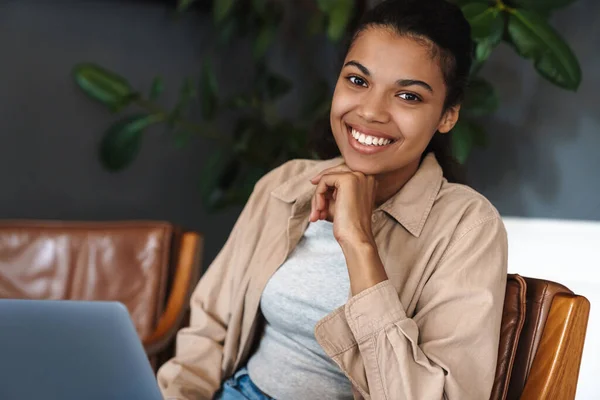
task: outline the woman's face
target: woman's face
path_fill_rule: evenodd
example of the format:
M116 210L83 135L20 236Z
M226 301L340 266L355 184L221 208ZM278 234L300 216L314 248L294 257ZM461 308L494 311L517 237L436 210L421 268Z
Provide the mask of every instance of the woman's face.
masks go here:
M345 59L334 93L330 118L333 134L345 162L350 169L370 175L396 175L412 169L411 176L418 167L421 156L435 132L446 133L452 128L458 117L458 106L442 114L446 92L446 87L438 59L432 56L431 46L407 37L402 37L384 28L369 28L361 33L354 42Z

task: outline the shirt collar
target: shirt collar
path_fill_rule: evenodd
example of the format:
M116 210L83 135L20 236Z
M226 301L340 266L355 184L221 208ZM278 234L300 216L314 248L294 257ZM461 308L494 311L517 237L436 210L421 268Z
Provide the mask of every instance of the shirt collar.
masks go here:
M413 176L398 192L379 207L393 218L415 237L419 237L443 182L443 172L433 153L429 153L423 160L418 170ZM333 159L318 163L299 175L291 178L273 190L271 195L287 203L296 203L298 212L305 211L310 205L310 201L314 191L314 186L309 180L323 170L343 163L341 156Z

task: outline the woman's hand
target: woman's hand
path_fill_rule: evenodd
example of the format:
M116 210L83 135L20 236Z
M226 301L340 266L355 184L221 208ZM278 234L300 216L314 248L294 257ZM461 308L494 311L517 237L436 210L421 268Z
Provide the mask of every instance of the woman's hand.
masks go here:
M333 220L334 226L334 236L341 246L347 245L366 244L375 245L372 231L371 218L374 207L377 183L373 176L367 176L362 173L351 170L343 164L323 171L318 175L311 179L312 183L316 185L316 190L312 200L312 205L310 217L311 222L323 219Z
M355 295L375 285L388 279L386 272L379 255L372 231L371 218L375 202L377 183L374 177L350 170L346 165L342 165L325 170L310 181L317 186L312 201L310 221L314 222L320 219L330 219L334 221L334 235L344 253L349 274L352 294Z

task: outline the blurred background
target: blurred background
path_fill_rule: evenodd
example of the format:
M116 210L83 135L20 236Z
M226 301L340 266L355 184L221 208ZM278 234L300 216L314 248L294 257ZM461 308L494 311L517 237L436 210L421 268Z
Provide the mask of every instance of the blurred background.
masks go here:
M346 35L362 11L377 1L345 0L251 1L99 0L0 0L0 183L0 218L79 221L164 220L204 234L203 267L207 267L224 243L255 180L288 158L327 156L326 123L327 103L335 82ZM455 133L454 152L464 164L469 184L489 198L508 221L556 221L570 224L573 230L533 244L516 243L512 248L530 256L511 264L521 271L534 262L542 275L547 259L558 259L545 250L562 247L569 263L590 268L576 279L563 278L566 282L598 281L595 271L599 264L592 251L600 239L600 156L600 112L597 101L600 85L600 3L596 0L519 0L503 2L457 1L474 27L478 61L463 123ZM514 18L518 11L537 28L528 33ZM580 237L587 247L578 249L568 238ZM535 233L551 231L556 225L541 225ZM562 278L550 266L547 278ZM547 57L536 70L536 57ZM561 265L562 271L574 265Z
M0 207L2 218L111 219L165 219L206 233L205 264L209 263L223 244L240 210L239 204L213 212L203 206L201 184L205 162L217 144L197 135L181 147L160 127L152 127L146 132L141 151L131 165L118 172L109 172L99 160L98 151L105 130L119 117L86 97L74 82L70 72L77 63L94 62L127 78L136 89L148 91L156 75L164 78L163 104L173 106L179 97L180 86L186 77L198 79L206 56L212 53L219 31L213 24L212 12L192 7L177 17L174 1L109 0L85 1L1 0L0 5L0 47L2 51L0 105L0 179L3 183ZM505 216L600 220L600 156L600 116L596 99L600 85L600 3L593 0L578 0L554 12L551 21L580 61L583 79L578 92L566 91L541 78L528 60L521 59L506 42L500 43L480 73L494 85L500 99L498 110L480 121L489 135L487 146L474 148L466 163L470 184L487 196ZM323 33L309 38L315 46L309 64L306 49L289 48L290 43L304 43L304 37L276 37L267 54L271 68L289 79L294 86L282 100L282 109L295 108L301 88L314 83L317 78L335 82L338 52ZM220 87L232 93L244 82L244 70L254 64L251 41L234 37L231 44L214 58ZM232 135L225 122L218 135ZM200 106L189 111L200 115Z

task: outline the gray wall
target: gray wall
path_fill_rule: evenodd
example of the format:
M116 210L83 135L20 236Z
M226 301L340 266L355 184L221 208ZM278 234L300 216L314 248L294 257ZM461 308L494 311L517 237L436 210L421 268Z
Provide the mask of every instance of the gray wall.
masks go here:
M485 150L477 151L468 166L473 185L490 198L504 215L551 218L600 220L600 110L598 98L600 90L600 2L593 0L578 0L570 7L560 11L554 16L554 25L570 44L581 63L583 71L583 83L577 93L568 92L557 88L538 77L531 63L520 59L509 46L501 45L484 71L484 75L497 85L501 98L501 109L484 123L490 135L490 144Z
M203 160L210 150L210 144L196 139L183 149L177 149L161 129L149 131L139 157L130 168L116 174L106 172L98 162L97 149L103 130L116 118L105 109L86 98L73 84L69 74L74 63L87 60L94 61L120 72L140 88L148 87L156 73L167 79L165 104L172 105L183 76L197 76L207 35L196 19L188 17L176 23L166 7L155 2L63 1L56 2L23 0L8 2L0 2L0 48L3 54L0 66L0 181L3 185L0 200L0 218L117 219L165 219L206 233L206 260L212 259L225 240L239 212L236 208L220 215L210 215L203 211L198 188L200 171Z
M104 171L97 160L97 147L103 130L115 117L87 99L74 86L69 76L71 65L83 60L96 61L120 72L141 88L147 86L155 74L166 76L171 99L175 95L180 78L197 74L208 38L206 28L190 15L178 22L172 21L166 7L154 2L0 0L0 180L3 189L0 198L0 218L119 219L165 219L207 233L205 264L213 258L224 242L240 209L231 209L224 213L209 215L202 208L197 186L202 159L210 150L210 143L197 139L184 149L176 149L160 130L150 131L139 158L132 167L116 175ZM595 0L579 0L574 6L557 14L556 22L579 56L584 70L584 82L579 93L573 94L555 88L538 78L530 64L520 60L507 48L499 49L484 73L499 86L503 107L494 117L484 121L490 133L491 143L487 149L477 151L468 166L473 184L491 199L505 215L542 217L600 219L600 185L596 177L600 162L596 152L600 145L600 115L593 104L600 86L600 3Z

